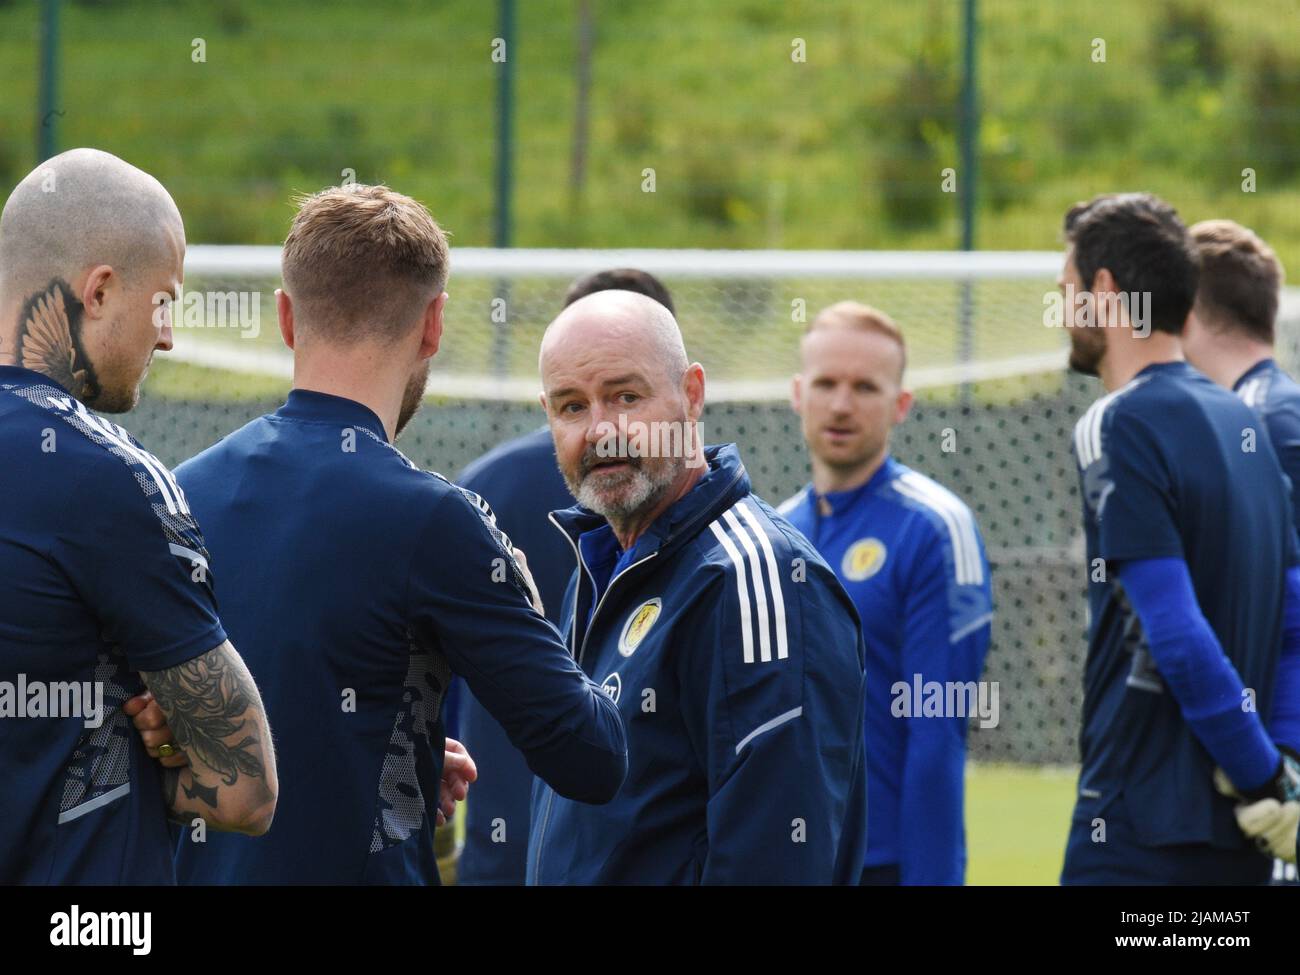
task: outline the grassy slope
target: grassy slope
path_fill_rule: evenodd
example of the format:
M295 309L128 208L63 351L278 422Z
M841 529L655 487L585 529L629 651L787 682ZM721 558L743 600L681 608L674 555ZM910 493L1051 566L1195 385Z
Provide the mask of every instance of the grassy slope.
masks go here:
M573 0L521 0L513 62L517 70L516 243L527 246L951 247L956 240L956 196L943 194L938 225L906 232L882 219L882 163L915 153L900 141L898 121L922 94L896 94L915 52L928 47L953 64L958 26L954 4L865 5L844 0L733 0L718 5L676 0L634 5L592 0L597 22L587 191L579 204L568 189L573 92ZM275 242L285 234L292 193L340 180L346 168L362 180L386 180L428 202L461 246L491 241L495 5L461 0L376 0L361 11L338 2L68 2L64 5L61 141L111 148L156 173L175 192L195 241ZM992 0L981 5L982 198L979 244L990 248L1054 248L1063 207L1104 188L1148 186L1175 199L1190 220L1226 212L1254 225L1294 264L1300 255L1300 190L1272 178L1269 159L1254 159L1240 149L1246 70L1264 40L1300 49L1300 18L1282 16L1287 0L1219 10L1229 71L1219 89L1162 93L1148 64L1154 11L1111 0L1081 11L1066 3ZM789 295L773 293L758 318L773 327L740 335L688 293L681 303L688 344L716 378L755 378L755 363L783 377L799 326L789 321ZM0 104L0 180L17 177L32 163L37 7L34 0L0 4L0 57L7 96ZM915 365L947 364L955 351L952 304L923 301L904 283L879 283L852 293L899 313L911 337ZM439 367L460 372L488 372L492 340L483 312L488 293L462 279L448 317L450 340ZM1058 347L1062 337L983 300L978 305L976 357L988 358ZM549 315L513 320L511 370L531 376L536 337ZM905 169L957 164L952 137L929 129L936 154ZM1259 193L1241 193L1239 171L1246 164L1259 169ZM806 42L807 63L790 61L792 38ZM1092 39L1107 41L1107 62L1091 62ZM645 168L656 170L656 193L640 191ZM206 62L190 60L195 38L206 43ZM938 172L918 189L937 194Z
M912 55L925 43L956 56L957 5L753 0L619 4L594 0L597 28L588 191L580 207L568 193L575 5L571 0L521 0L514 60L518 74L517 244L528 246L950 247L956 242L956 197L944 196L938 225L906 232L881 220L880 165L909 152L899 140L895 91ZM463 246L491 240L495 5L468 1L283 2L65 3L62 142L102 145L150 168L175 190L196 241L280 240L288 219L287 194L338 180L348 167L362 180L384 179L427 200ZM1060 215L1067 203L1102 189L1148 187L1174 198L1191 219L1224 212L1255 225L1293 264L1300 256L1300 186L1279 184L1268 161L1240 149L1246 70L1266 38L1281 47L1300 48L1300 23L1283 0L1220 8L1229 72L1219 89L1161 93L1151 76L1148 39L1159 7L1109 0L1086 7L1029 0L990 0L980 6L984 193L1001 207L981 213L980 245L1009 248L1055 247ZM36 3L20 0L0 9L0 58L7 95L0 109L0 169L14 178L33 162ZM938 156L915 163L925 169L958 164L950 136L930 134ZM1242 194L1239 173L1245 165L1259 170L1259 192ZM1106 64L1090 61L1091 41L1100 35L1108 44ZM791 41L798 36L807 44L807 63L791 62ZM641 193L642 170L656 169L657 192ZM207 63L191 62L192 39L206 41ZM938 171L920 192L937 193Z

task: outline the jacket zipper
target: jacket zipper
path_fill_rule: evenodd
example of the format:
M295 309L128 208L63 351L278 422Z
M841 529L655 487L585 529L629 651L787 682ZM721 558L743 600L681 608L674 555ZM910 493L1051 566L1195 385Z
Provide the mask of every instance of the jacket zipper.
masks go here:
M534 874L536 884L541 884L541 863L545 837L555 795L554 790L548 785L546 807L538 829L536 855L534 859ZM577 658L580 667L587 640L600 608L603 604L615 582L633 568L655 557L657 550L628 566L611 579L593 611L582 642ZM591 580L589 571L578 547L569 534L561 528L561 530L573 549L581 571ZM574 617L571 629L571 643L576 637L576 623L579 600L575 596ZM548 514L548 519L559 528L558 523Z
M655 557L659 551L655 551L631 564L625 568L611 579L592 613L591 617L584 635L577 659L581 667L587 641L599 611L617 581L633 569ZM575 604L575 619L574 624L576 630L576 601Z
M630 565L611 579L591 615L577 658L580 668L587 640L600 609L616 581L632 569L653 558L659 553L656 551ZM537 851L534 861L535 882L541 884L541 868L542 852L555 794L548 784L546 808L538 828ZM548 519L564 536L569 542L581 571L586 573L594 588L594 584L577 544L566 530L555 519L553 514L548 514ZM698 514L678 530L678 535L692 528L708 511ZM575 641L578 600L575 595L574 618L572 623L570 641ZM723 493L729 492L744 474L743 465Z
M569 535L549 513L548 520L561 532L572 548L581 572L586 575L594 588L594 583L591 579L577 545ZM571 622L569 641L572 655L573 651L572 645L576 642L576 624L578 599L575 594L575 603L573 620Z

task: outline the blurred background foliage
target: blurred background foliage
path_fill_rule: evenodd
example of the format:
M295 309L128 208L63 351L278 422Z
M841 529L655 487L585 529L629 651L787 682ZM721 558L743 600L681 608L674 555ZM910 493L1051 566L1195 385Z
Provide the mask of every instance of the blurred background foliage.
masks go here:
M605 0L520 0L512 58L516 79L514 242L517 246L808 248L952 248L959 242L958 194L942 192L942 170L959 167L961 0L882 4L850 0L662 0L634 5ZM462 246L492 243L497 6L486 0L296 0L267 4L244 0L67 0L63 6L59 144L104 147L157 174L177 197L195 243L274 243L286 233L290 194L339 182L348 169L362 182L384 181L425 201ZM1102 190L1150 189L1172 199L1189 221L1225 214L1255 227L1290 264L1300 260L1300 15L1293 0L1066 3L1058 0L980 0L977 32L979 136L977 247L1006 249L1054 248L1065 207ZM36 0L0 0L0 183L11 184L36 163L40 7ZM581 27L591 36L586 136L579 122ZM192 61L194 39L204 39L206 62ZM645 169L655 171L655 193L642 192ZM1255 193L1241 189L1247 168L1255 173Z

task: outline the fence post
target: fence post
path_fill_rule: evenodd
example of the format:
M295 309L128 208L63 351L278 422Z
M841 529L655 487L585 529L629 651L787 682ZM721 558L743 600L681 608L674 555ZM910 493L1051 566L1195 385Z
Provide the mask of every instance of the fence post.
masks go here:
M499 35L505 46L505 60L499 65L496 94L496 138L494 246L505 249L512 246L513 120L513 96L515 49L515 0L499 0ZM509 323L512 313L510 298L510 282L503 278L496 283L495 294L505 312L503 321L495 324L492 356L492 370L498 377L505 378L509 371Z
M961 201L961 250L970 251L975 248L975 231L977 184L978 103L976 84L977 18L977 0L964 0L961 150L961 176L958 184ZM960 289L958 362L964 365L974 360L975 303L974 283L969 279L963 279ZM963 407L970 406L972 388L968 381L960 385L960 400Z
M41 14L41 35L40 71L36 128L36 141L39 163L58 153L58 116L64 113L57 109L59 64L59 26L60 0L43 0Z

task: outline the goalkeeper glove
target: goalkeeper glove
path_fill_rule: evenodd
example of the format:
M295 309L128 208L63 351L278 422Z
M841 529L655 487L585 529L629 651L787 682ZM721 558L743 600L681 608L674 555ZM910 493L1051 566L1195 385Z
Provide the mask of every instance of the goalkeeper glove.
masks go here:
M1215 784L1220 794L1241 800L1234 810L1238 824L1244 834L1254 839L1260 849L1288 862L1295 863L1297 859L1297 833L1300 829L1300 761L1291 749L1280 745L1281 757L1276 775L1261 787L1243 794L1235 788L1220 768L1215 770Z
M1262 850L1277 858L1293 864L1297 862L1297 833L1300 828L1300 800L1281 803L1277 799L1267 798L1252 804L1238 805L1235 811L1238 824L1244 834L1253 838Z

